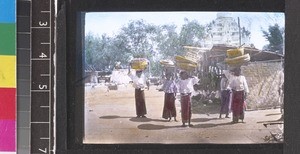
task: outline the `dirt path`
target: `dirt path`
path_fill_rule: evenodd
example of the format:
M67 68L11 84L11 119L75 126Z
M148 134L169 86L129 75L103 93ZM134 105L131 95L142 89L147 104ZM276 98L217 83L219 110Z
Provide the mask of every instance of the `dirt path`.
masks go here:
M156 90L156 86L151 86L149 92L147 89L145 92L147 112L147 118L135 118L134 89L130 85L126 86L119 86L117 90L112 90L108 92L105 86L98 86L92 89L88 86L86 91L85 126L85 136L84 143L99 143L103 144L130 143L219 143L239 144L254 143L265 143L264 138L266 135L270 135L270 131L275 132L279 131L278 126L271 126L267 128L263 126L263 122L270 121L275 121L281 117L279 109L252 111L247 111L245 117L245 123L231 124L231 119L225 118L219 119L217 113L209 114L202 114L210 111L204 111L200 113L193 113L192 118L193 127L181 127L180 108L179 100L176 101L177 117L178 122L173 121L169 122L162 118L163 101L164 93ZM206 110L202 106L200 110Z

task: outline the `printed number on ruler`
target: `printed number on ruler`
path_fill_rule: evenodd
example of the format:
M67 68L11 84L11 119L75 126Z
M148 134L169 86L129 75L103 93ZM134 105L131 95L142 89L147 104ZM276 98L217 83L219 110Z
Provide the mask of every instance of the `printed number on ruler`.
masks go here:
M31 88L32 92L31 93L31 109L32 107L31 114L31 153L49 153L53 152L53 148L51 140L53 135L51 124L51 119L52 115L51 110L52 97L51 92L51 80L52 82L51 73L51 55L52 25L52 14L51 12L53 0L32 0L31 13L32 17L31 28L32 33L31 40L32 46L31 63L32 69L31 74L32 72L31 80L32 78Z

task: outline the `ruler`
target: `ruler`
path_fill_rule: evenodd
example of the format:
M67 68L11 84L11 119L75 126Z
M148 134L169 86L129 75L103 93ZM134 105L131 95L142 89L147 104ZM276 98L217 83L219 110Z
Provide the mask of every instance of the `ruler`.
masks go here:
M30 153L53 153L54 134L53 131L53 90L53 58L52 58L54 51L54 35L54 0L31 0L31 22L30 26L31 40L31 54L30 58L31 68L31 83L30 87L31 103L31 114L30 123L31 133L30 146Z

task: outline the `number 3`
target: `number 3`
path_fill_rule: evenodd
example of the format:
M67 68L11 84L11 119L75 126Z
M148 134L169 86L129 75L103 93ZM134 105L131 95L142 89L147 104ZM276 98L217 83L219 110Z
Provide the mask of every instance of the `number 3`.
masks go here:
M49 24L47 22L41 23L43 22L39 21L39 25L42 26L47 26Z

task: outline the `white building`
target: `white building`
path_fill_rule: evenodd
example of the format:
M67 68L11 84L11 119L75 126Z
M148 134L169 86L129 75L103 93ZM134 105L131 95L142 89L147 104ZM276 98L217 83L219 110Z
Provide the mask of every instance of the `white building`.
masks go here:
M241 44L245 44L245 46L249 46L250 44L250 34L244 27L239 30L238 19L233 18L230 13L217 13L217 18L213 21L209 30L208 29L208 34L205 41L205 47L212 47L213 45L220 44L235 46L239 46L240 45L239 32L240 30L241 32Z

